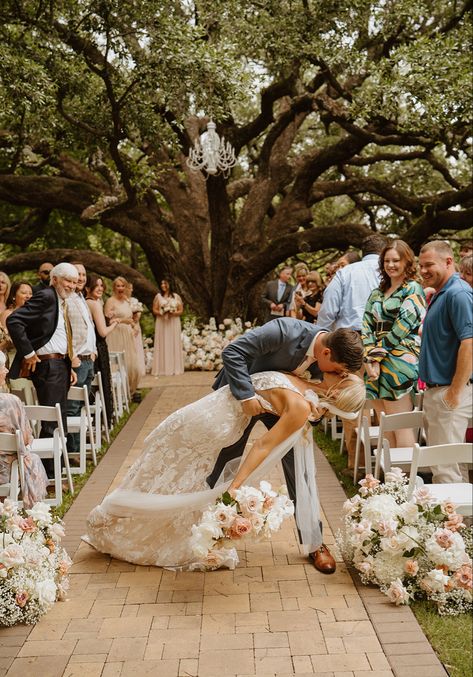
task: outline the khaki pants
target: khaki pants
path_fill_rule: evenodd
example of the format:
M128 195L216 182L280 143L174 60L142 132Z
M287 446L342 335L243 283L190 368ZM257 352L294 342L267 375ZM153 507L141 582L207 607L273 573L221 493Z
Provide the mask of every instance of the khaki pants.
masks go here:
M427 445L434 445L464 442L467 427L472 415L472 385L468 383L463 392L459 406L452 410L444 403L444 397L448 386L432 388L427 389L424 396L424 424L427 435ZM436 466L431 468L433 475L433 483L441 483L468 482L468 473L466 464L459 465L455 463L451 464L446 463L445 465Z

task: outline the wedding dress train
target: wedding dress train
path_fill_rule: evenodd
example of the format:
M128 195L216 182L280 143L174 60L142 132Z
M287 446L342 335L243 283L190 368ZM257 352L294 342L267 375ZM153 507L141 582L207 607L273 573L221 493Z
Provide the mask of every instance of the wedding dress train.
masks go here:
M242 410L241 403L234 398L227 385L178 410L169 416L146 438L143 452L130 469L119 488L106 497L89 515L85 540L100 551L136 564L169 567L188 568L194 560L190 543L192 525L200 520L202 511L227 489L231 481L218 482L214 489L209 489L206 480L221 449L234 443L241 437L250 419ZM321 544L318 501L316 491L311 425L307 424L272 451L259 467L248 478L244 484L254 484L267 477L270 469L290 448L294 446L297 496L296 516L303 543L313 549ZM263 372L251 376L255 389L259 392L274 388L284 388L299 392L286 376L278 372ZM272 410L270 404L260 397L265 408ZM314 399L313 391L309 391L304 397Z

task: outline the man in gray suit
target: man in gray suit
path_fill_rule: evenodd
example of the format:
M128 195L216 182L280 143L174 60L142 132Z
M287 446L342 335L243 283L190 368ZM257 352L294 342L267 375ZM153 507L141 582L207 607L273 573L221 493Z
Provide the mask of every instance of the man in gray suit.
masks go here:
M264 292L261 297L261 299L264 309L264 315L263 322L267 322L278 317L284 317L289 307L291 301L294 288L289 282L292 272L292 267L285 266L281 269L278 279L267 282Z
M217 376L213 388L217 389L228 384L235 398L240 401L243 411L253 417L241 439L233 445L221 451L214 468L207 479L209 486L214 486L227 462L242 455L250 433L258 419L269 429L277 422L277 417L265 412L256 398L250 375L254 373L273 370L291 372L301 376L308 369L314 377L321 377L322 372L357 372L362 366L363 350L360 338L357 332L345 329L327 332L316 325L292 318L281 318L272 321L245 334L228 345L222 353L224 367ZM323 573L334 573L335 562L327 547L323 545L309 556L315 567ZM290 498L295 502L296 496L293 449L282 458L283 469Z

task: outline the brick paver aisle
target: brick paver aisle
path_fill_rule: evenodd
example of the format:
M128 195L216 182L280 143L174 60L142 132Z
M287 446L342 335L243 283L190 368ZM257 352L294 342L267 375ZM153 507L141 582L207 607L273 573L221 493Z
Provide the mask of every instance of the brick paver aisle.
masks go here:
M171 411L207 393L213 376L203 373L187 373L181 377L148 380L154 388L124 428L66 516L67 548L74 555L69 600L56 606L35 628L21 626L0 630L0 673L9 677L145 677L205 677L240 676L277 677L313 675L339 677L415 677L446 675L409 609L392 607L378 590L356 587L346 567L339 562L336 574L329 576L318 573L300 553L293 522L282 529L271 542L252 544L240 551L241 565L234 571L177 573L156 568L135 566L98 553L79 540L87 513L113 487L139 453L146 434ZM324 528L325 542L332 546L334 539L329 524L336 528L344 495L321 452L317 453L318 481L325 514ZM269 479L276 484L281 482L279 467Z

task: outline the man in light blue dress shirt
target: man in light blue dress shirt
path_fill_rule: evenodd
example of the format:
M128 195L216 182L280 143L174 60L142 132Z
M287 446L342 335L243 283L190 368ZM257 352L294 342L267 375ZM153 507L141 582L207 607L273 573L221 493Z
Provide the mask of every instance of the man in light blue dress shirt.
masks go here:
M379 261L379 255L386 243L386 239L378 234L373 234L364 239L362 246L363 257L361 261L346 266L338 270L331 282L324 291L323 302L317 318L318 326L329 331L341 328L349 328L360 332L366 303L370 294L380 284Z

